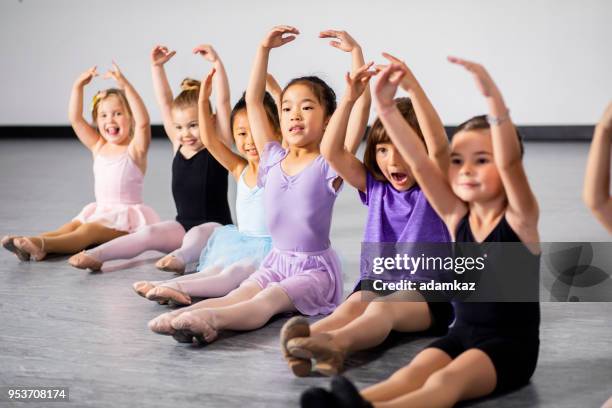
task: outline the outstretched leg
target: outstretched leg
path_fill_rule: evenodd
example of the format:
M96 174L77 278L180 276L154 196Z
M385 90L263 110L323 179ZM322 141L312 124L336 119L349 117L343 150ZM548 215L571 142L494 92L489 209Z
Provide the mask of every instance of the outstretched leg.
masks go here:
M311 334L322 333L341 328L352 321L363 313L371 301L376 298L376 293L369 291L357 291L352 294L329 315L322 319L314 323L310 327Z
M162 270L183 273L187 265L198 261L201 252L206 245L208 240L216 228L222 225L214 222L211 222L199 225L192 228L186 233L180 247L157 262L156 267Z

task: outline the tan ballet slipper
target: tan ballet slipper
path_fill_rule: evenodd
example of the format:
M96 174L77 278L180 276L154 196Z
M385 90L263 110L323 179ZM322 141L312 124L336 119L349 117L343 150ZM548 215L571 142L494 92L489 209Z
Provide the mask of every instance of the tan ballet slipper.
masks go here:
M185 271L185 264L176 257L172 255L167 255L162 258L158 260L155 266L160 270L168 272L172 272L183 275Z
M20 237L13 240L15 246L23 251L27 252L35 261L40 261L44 259L47 254L44 250L45 243L44 238L38 237L41 242L41 246L39 249L28 237Z
M166 302L171 301L178 305L191 305L191 299L189 295L177 289L167 286L160 285L152 288L151 290L146 293L145 297L150 300L159 302L161 301Z
M309 337L297 338L288 341L287 348L290 354L296 357L303 358L312 358L316 360L314 370L326 376L331 376L339 374L343 368L344 361L346 357L346 352L342 350L334 343L331 335L327 333L321 333Z
M290 354L287 348L287 344L291 339L304 337L308 337L310 334L309 324L308 320L300 316L296 316L288 320L281 329L280 336L281 349L283 356L294 375L298 377L305 377L311 374L312 365L309 357L305 359L296 357Z
M152 289L155 288L155 285L148 281L137 281L139 282L135 282L132 286L135 292L139 295L145 298L146 298L146 294Z
M87 254L85 251L82 251L72 256L68 259L68 263L74 267L80 269L88 269L94 272L100 271L102 267L103 263L98 260L92 256Z
M8 235L3 237L0 241L0 243L4 248L13 253L17 256L19 260L24 262L30 260L30 255L28 252L16 247L14 243L14 239L21 237L17 236L10 236Z

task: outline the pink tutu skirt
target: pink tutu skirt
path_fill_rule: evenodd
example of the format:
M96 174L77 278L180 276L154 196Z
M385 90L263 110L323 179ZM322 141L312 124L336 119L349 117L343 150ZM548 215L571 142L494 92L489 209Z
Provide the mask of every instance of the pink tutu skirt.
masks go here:
M92 223L96 222L113 229L130 233L134 232L145 226L159 222L160 218L156 212L149 206L142 204L102 204L94 202L85 206L77 216L72 220L77 220L83 223Z

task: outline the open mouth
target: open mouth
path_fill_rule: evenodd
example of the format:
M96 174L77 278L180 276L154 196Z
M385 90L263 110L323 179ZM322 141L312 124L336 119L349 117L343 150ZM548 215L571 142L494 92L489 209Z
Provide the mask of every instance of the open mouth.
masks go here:
M181 143L185 145L192 145L196 143L196 139L192 138L185 138L187 139L182 139L182 141Z
M300 125L296 125L294 126L293 126L289 129L290 133L295 133L302 132L304 130L304 126Z
M253 156L257 156L258 154L256 148L249 148L244 150L247 155Z
M474 188L478 187L479 183L472 182L469 182L465 183L461 183L460 185L465 188Z
M399 184L405 183L407 181L408 177L406 173L397 172L393 172L390 174L393 181Z
M120 128L116 126L109 126L105 129L107 134L111 136L116 136L119 134Z

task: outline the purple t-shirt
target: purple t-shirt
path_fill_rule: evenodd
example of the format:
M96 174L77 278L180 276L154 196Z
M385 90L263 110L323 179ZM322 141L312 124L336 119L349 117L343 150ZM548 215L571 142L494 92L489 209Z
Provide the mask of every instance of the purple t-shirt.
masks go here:
M450 242L451 238L444 223L430 205L420 187L416 185L405 191L398 191L388 182L382 182L375 179L371 174L367 172L366 193L359 192L361 200L368 208L368 213L361 255L360 266L361 279L381 279L385 281L396 281L403 279L418 281L427 281L432 279L445 280L449 278L448 274L433 270L429 271L420 271L414 274L399 270L386 271L380 275L374 274L372 270L372 260L376 257L392 257L396 254L406 254L417 257L423 254L430 256L443 256L447 254L446 246L434 245L413 245L400 243L431 243ZM378 245L382 243L389 243L389 245Z
M281 162L286 156L288 152L277 142L269 142L265 146L261 156L258 174L258 185L264 188L264 201L267 225L275 248L286 251L305 252L313 252L327 250L330 246L329 236L333 206L338 193L333 186L333 182L338 176L320 155L316 158L297 174L290 176L281 169Z
M416 184L407 191L398 191L388 182L381 182L376 179L367 171L366 193L359 192L361 200L368 208L368 212L364 238L363 242L386 242L390 243L401 242L450 242L450 236L444 223L430 205L420 187Z

